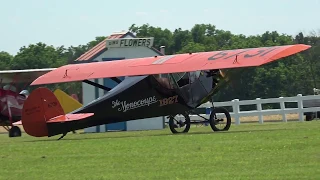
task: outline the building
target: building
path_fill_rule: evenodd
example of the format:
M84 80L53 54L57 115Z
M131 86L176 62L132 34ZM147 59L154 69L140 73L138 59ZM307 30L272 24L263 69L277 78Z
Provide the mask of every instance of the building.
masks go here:
M129 32L121 32L119 33L115 33L111 35L103 41L76 59L76 63L92 63L104 61L109 61L126 59L147 57L164 54L153 47L154 37L146 38L137 38L133 33ZM102 132L118 130L126 131L131 130L143 130L164 129L164 117L156 117L154 118L142 119L99 126L95 127L86 128L84 132ZM87 84L82 82L82 88L83 104L85 105L98 98L105 94L104 90L98 88ZM110 78L106 78L104 79L100 79L90 80L111 88L119 84ZM120 77L121 80L125 77Z

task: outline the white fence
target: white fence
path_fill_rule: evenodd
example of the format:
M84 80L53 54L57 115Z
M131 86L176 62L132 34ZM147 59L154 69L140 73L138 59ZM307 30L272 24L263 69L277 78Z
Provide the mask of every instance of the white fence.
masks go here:
M222 107L231 106L233 110L230 114L235 120L235 124L240 125L240 117L253 116L258 116L259 123L264 123L263 116L266 115L282 115L283 122L287 122L287 114L295 113L299 115L299 121L304 121L304 112L313 112L320 111L320 107L313 107L305 108L303 105L303 101L307 100L311 100L315 99L316 100L320 99L320 95L313 95L303 96L299 93L297 96L291 97L283 97L266 99L262 99L258 98L254 100L247 100L239 101L239 99L235 99L231 101L225 102L215 102L213 103L215 107ZM272 103L280 103L280 109L262 109L262 104L269 104ZM240 111L240 105L256 105L256 110L246 111ZM286 108L285 105L286 102L297 103L297 108ZM201 105L200 107L210 108L213 105L209 102ZM192 115L191 118L193 120L198 119L196 115ZM203 116L208 117L208 114L204 114Z

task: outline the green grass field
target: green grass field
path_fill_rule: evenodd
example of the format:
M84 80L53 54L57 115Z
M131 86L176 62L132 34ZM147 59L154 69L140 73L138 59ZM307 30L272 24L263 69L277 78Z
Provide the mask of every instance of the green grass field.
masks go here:
M57 141L58 136L49 138L36 138L30 137L25 134L20 138L8 138L7 134L0 134L0 180L17 179L21 180L52 179L58 180L75 179L156 179L216 179L298 179L320 179L320 121L315 120L310 122L266 123L261 125L257 123L243 124L238 126L232 125L229 131L220 133L212 132L210 127L191 127L189 134L172 135L169 129L152 131L121 132L86 134L68 134L64 139Z

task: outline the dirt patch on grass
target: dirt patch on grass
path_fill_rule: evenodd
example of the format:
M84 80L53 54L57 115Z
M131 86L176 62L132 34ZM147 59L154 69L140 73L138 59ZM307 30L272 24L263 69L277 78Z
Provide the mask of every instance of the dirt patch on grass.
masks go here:
M268 116L263 116L263 120L266 121L277 121L282 122L283 118L282 115L266 115ZM258 122L259 120L258 116L250 116L246 117L240 117L240 122ZM297 114L288 114L286 116L288 121L289 120L297 120L299 119L299 115ZM232 118L232 122L235 122L234 118Z

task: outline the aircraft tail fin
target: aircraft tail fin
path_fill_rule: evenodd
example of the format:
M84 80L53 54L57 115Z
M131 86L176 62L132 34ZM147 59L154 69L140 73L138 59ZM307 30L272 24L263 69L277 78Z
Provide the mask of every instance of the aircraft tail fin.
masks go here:
M63 109L66 114L71 112L83 106L82 105L82 104L74 98L70 96L66 93L63 91L59 89L56 89L54 92L54 94L57 98L61 105Z
M26 133L32 136L39 137L48 136L48 132L47 123L62 123L67 121L80 120L93 115L93 113L79 114L65 114L63 109L57 98L49 89L42 87L36 89L32 92L24 103L21 121L24 129Z

